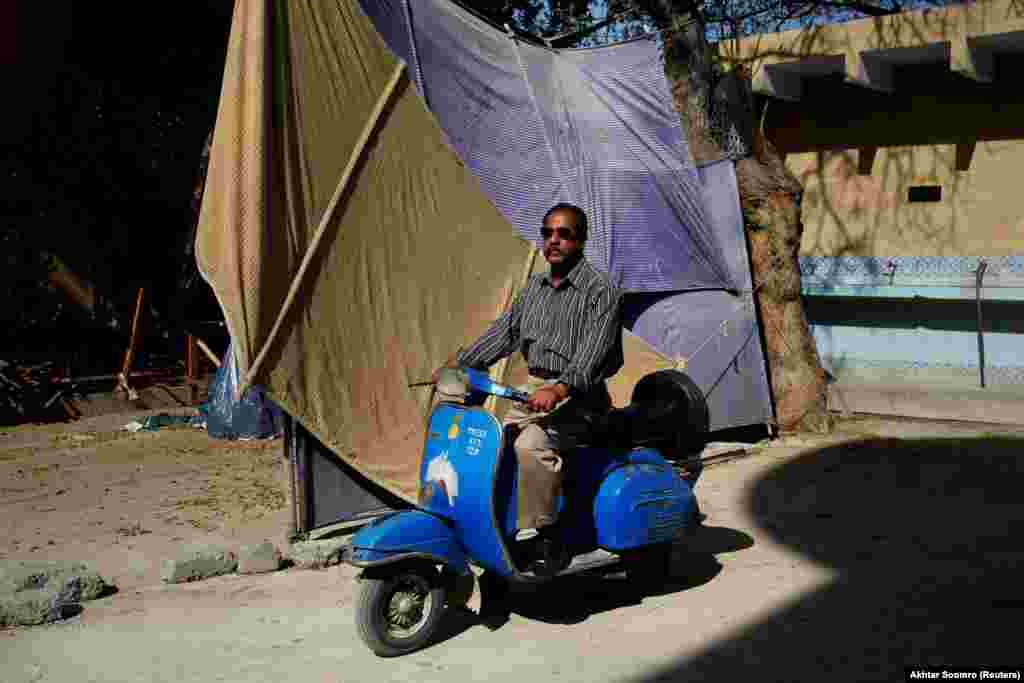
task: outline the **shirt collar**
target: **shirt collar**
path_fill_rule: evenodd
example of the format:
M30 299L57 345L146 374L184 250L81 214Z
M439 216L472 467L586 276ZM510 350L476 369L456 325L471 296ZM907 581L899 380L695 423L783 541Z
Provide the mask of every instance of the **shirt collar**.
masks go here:
M567 282L578 288L585 284L585 278L590 272L586 262L586 258L584 255L563 279L562 282ZM550 286L552 285L550 278L550 269L543 275L543 281Z

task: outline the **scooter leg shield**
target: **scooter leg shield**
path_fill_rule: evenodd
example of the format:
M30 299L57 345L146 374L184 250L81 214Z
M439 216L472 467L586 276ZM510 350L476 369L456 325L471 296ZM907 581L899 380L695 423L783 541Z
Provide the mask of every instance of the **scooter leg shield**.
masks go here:
M458 575L463 575L470 571L467 558L451 527L438 517L418 510L410 510L377 519L356 533L352 540L351 549L344 559L349 563L359 567L368 568L411 559L420 559L446 565Z

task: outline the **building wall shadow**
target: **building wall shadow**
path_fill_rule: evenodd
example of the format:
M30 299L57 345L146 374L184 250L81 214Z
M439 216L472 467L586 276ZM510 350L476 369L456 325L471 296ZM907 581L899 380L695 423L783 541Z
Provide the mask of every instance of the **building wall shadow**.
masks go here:
M1024 505L1020 493L1024 480L1023 439L994 438L914 440L871 439L820 450L771 470L752 487L748 505L754 519L776 539L810 559L838 571L836 579L823 590L799 596L770 617L735 632L728 640L712 643L698 655L646 676L643 681L736 680L755 672L759 681L847 681L904 680L905 668L930 665L1005 666L1024 661L1016 628L1024 611L1024 588L1019 580L1024 553Z

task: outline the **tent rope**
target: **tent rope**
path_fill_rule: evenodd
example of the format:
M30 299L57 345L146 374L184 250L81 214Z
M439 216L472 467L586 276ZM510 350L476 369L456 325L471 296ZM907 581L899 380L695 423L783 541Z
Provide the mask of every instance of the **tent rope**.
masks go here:
M531 245L530 252L527 257L519 280L516 287L510 289L500 312L499 316L511 306L515 298L525 287L533 271L539 249L535 245ZM507 356L498 362L491 374L492 379L501 383L505 383L509 364L509 357ZM491 394L485 403L484 408L493 414L495 410L497 397Z

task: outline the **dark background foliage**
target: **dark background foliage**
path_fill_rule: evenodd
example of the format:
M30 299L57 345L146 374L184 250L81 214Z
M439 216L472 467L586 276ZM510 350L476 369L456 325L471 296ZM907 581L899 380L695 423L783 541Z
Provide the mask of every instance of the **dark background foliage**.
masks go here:
M131 3L8 3L2 69L8 89L0 125L0 175L3 179L0 237L2 249L0 353L19 353L79 345L94 335L126 336L138 287L145 287L149 332L172 327L183 315L200 319L218 314L205 285L182 288L190 279L189 237L195 221L193 195L202 147L215 116L231 14L231 0L208 0L203 3L156 5ZM94 284L99 302L90 317L45 283L51 256L56 256L84 281Z
M161 6L135 3L41 3L16 0L0 6L0 68L6 87L5 107L0 110L0 217L0 356L60 353L86 345L123 352L138 288L146 289L144 329L152 349L155 337L175 346L174 338L193 322L221 317L208 286L196 274L192 246L197 207L194 195L203 145L214 123L233 0L205 0ZM565 46L594 44L628 37L666 24L672 13L700 11L710 37L767 30L803 23L890 12L904 8L894 0L707 0L461 0L463 4L499 24L507 23ZM88 315L46 281L55 256L95 289L98 303ZM111 364L102 352L96 362L103 367Z

